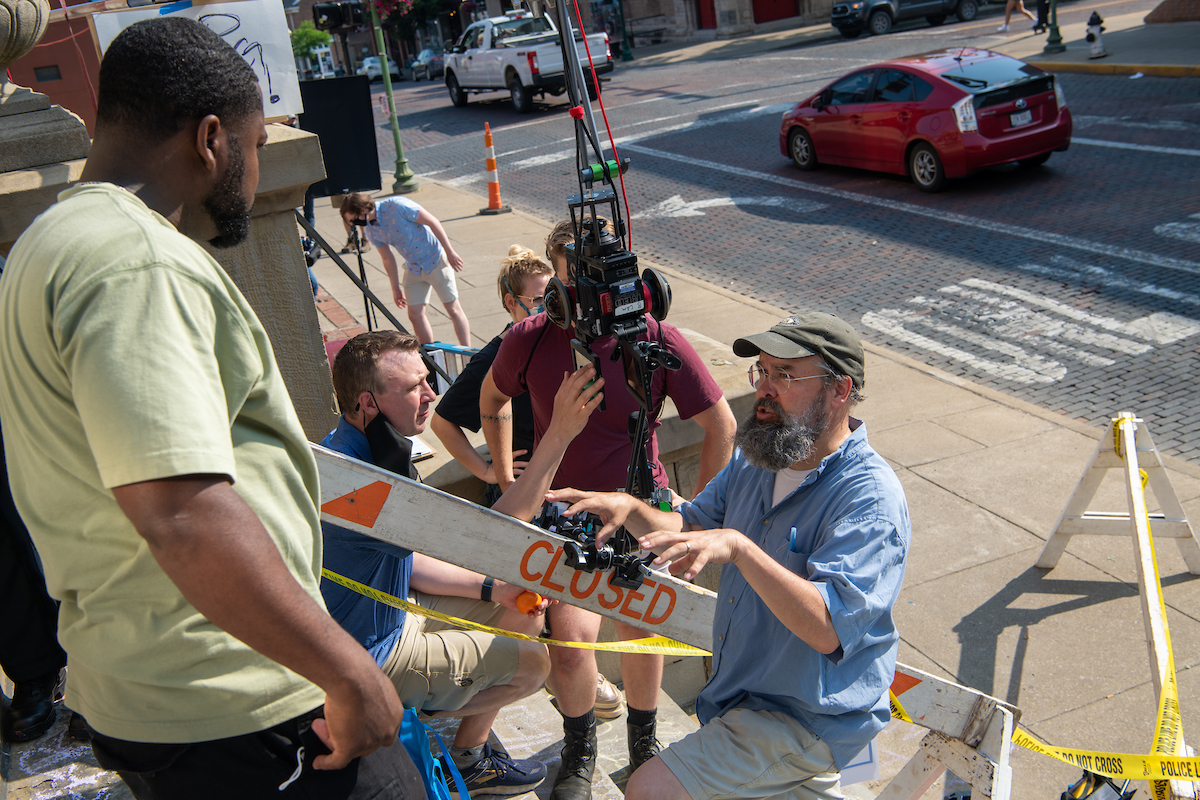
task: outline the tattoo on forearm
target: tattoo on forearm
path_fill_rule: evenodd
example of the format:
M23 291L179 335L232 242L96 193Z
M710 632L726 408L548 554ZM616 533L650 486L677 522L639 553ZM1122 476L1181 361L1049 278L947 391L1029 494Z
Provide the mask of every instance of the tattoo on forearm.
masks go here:
M513 418L511 414L505 414L497 415L481 413L480 417L482 421L496 422L509 421Z

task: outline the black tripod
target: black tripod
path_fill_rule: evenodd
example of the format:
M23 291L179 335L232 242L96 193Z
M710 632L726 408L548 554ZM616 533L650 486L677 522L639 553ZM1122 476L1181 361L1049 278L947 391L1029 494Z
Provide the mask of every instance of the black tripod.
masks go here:
M360 224L356 219L351 227L349 240L352 250L356 254L360 279L364 286L369 286L362 255L362 238L359 232ZM373 331L377 325L377 320L374 319L374 310L368 298L364 294L365 316L368 331Z

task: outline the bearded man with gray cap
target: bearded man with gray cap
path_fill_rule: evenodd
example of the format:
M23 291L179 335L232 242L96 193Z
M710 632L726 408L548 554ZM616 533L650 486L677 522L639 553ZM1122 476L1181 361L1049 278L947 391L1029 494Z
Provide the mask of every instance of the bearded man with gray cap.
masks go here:
M735 456L695 500L666 513L626 495L556 491L551 498L573 503L567 514L593 510L605 520L602 536L623 524L676 575L692 580L706 563L723 564L714 623L712 676L696 701L701 728L642 766L627 783L626 800L688 798L841 797L838 772L885 727L890 717L887 692L894 675L898 638L891 612L902 583L911 530L905 496L896 474L868 444L865 425L849 413L863 397L864 355L858 335L847 323L827 313L807 312L788 317L768 331L736 340L735 355L758 358L748 371L757 399L752 413L738 429Z

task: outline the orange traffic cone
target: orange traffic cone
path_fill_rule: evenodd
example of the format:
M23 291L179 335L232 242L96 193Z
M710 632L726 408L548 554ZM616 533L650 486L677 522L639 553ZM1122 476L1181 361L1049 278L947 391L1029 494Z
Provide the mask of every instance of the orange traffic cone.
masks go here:
M511 208L502 204L499 187L496 162L492 136L489 123L485 123L485 144L488 196L488 207L480 210L479 214L492 215L511 212Z

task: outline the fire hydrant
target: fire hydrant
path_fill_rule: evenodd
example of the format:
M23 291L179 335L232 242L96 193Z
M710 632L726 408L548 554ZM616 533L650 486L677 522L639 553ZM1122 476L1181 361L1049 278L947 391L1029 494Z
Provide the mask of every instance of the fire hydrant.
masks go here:
M1108 54L1104 46L1102 38L1102 33L1105 29L1103 26L1103 20L1097 12L1093 11L1087 23L1087 30L1086 41L1090 43L1090 53L1089 58L1093 59L1097 58L1106 57Z

